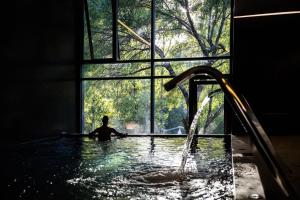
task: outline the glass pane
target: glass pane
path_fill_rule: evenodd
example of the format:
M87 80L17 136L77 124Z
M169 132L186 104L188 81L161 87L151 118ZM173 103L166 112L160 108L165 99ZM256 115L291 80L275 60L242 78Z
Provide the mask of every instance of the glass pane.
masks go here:
M156 0L156 37L155 43L157 47L156 52L156 58L173 58L196 57L222 56L230 54L230 25L231 5L230 0L188 0L184 1L174 0Z
M156 79L155 82L155 133L174 134L186 134L185 124L188 120L187 103L186 105L187 97L186 100L183 94L188 95L188 86L184 84L181 90L177 88L172 90L168 92L165 90L163 85L171 79Z
M143 76L150 76L151 71L150 68L150 63L124 63L120 64L87 64L83 66L83 78L102 77L122 77Z
M165 76L172 75L173 71L174 71L176 76L188 69L199 65L211 65L212 67L217 69L221 71L222 73L227 74L231 71L230 70L229 60L221 59L219 60L208 60L188 61L173 61L157 62L155 65L155 75L158 76Z
M83 50L83 59L86 60L91 59L90 52L89 40L87 30L87 24L85 12L84 13L84 37L83 41L84 45Z
M151 0L119 0L118 25L118 34L119 54L120 60L129 60L150 59L150 47L151 23Z
M92 39L94 53L94 57L97 59L108 58L112 58L112 37L113 33L112 24L112 10L111 1L103 0L87 0L88 4L90 22ZM90 59L89 55L89 46L87 30L87 26L85 26L84 33L84 58Z
M198 120L198 134L224 134L224 96L223 92L213 96L206 105L203 110ZM197 87L198 99L198 109L199 109L204 99L209 93L218 89L220 89L220 85L198 85Z
M129 134L141 134L150 132L150 80L113 80L91 81L83 81L84 105L84 128L83 126L84 133L88 133L98 127L102 124L101 120L104 115L107 115L110 119L109 126L112 127L121 132L126 132Z

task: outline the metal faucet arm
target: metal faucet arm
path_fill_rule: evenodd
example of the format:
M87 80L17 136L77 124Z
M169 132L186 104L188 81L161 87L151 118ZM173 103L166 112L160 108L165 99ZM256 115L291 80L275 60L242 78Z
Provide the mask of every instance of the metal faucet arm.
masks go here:
M274 148L268 136L264 130L250 106L244 97L237 92L226 79L224 75L219 71L209 66L197 66L187 70L175 77L164 85L165 89L169 91L176 87L178 84L195 76L202 75L206 78L206 77L215 79L220 86L224 93L226 99L229 103L237 115L248 135L254 144L258 152L257 156L261 156L263 160L267 166L273 177L275 181L281 189L283 193L287 199L297 199L294 191L283 171L279 162Z

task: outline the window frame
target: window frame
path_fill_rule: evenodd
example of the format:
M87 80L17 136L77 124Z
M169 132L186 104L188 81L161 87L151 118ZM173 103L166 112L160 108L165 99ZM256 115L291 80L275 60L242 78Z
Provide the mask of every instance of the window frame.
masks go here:
M89 44L90 55L90 59L83 59L83 55L80 64L80 68L79 72L80 80L79 88L80 94L79 100L80 104L79 106L80 112L80 130L78 130L82 133L84 119L83 121L84 116L83 111L83 97L82 84L84 81L105 80L147 79L151 80L150 81L150 102L151 106L150 113L150 133L154 133L155 119L155 80L163 78L172 78L175 76L155 76L155 65L157 62L174 61L190 61L213 60L229 60L229 74L225 74L229 78L232 76L233 68L233 23L233 15L234 1L230 0L230 32L229 41L230 55L226 56L208 57L196 57L174 58L167 58L163 59L159 58L155 58L155 45L151 45L150 52L151 56L150 59L132 60L118 60L118 29L117 18L118 20L117 12L118 8L119 0L111 0L112 10L113 27L112 50L112 58L108 58L100 59L94 58L93 49L93 45L91 33L88 4L88 0L83 0L82 5L83 9L81 9L81 17L86 19ZM109 64L130 63L134 63L137 62L141 62L150 63L151 67L151 71L150 76L136 77L138 76L125 77L121 76L117 77L102 77L86 78L82 77L83 71L82 69L84 65L89 64ZM156 22L156 0L151 0L151 44L155 44ZM225 133L231 130L230 126L225 122L227 122L226 118L229 114L226 114L227 107L226 105L224 112ZM81 37L83 38L84 34L85 24L84 19L82 19L81 33ZM80 40L81 54L82 56L84 53L84 39ZM209 81L203 80L202 84L214 84Z

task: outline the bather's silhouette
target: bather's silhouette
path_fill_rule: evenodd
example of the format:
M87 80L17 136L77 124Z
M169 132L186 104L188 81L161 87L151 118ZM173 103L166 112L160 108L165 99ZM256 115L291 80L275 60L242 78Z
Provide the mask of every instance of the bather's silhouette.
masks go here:
M95 136L97 135L99 140L104 141L110 140L111 138L111 134L113 133L118 136L123 136L121 137L127 136L127 133L121 133L117 131L113 128L108 127L108 116L104 116L102 119L102 121L103 125L101 127L97 128L93 131L89 133L89 136Z

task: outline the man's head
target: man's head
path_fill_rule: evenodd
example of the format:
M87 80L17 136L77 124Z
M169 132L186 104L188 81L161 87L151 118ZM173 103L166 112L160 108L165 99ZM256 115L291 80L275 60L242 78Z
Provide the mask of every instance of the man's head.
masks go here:
M103 116L102 121L103 125L108 125L108 116Z

